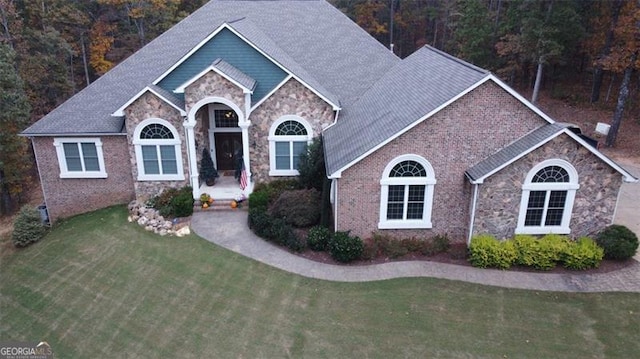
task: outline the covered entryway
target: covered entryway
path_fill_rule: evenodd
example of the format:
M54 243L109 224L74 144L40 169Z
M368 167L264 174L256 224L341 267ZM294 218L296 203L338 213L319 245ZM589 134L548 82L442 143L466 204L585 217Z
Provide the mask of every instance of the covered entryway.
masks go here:
M191 178L194 198L198 199L201 193L207 193L218 199L234 199L243 196L248 196L252 188L248 155L243 157L243 153L248 153L248 130L249 124L239 107L227 99L216 97L209 97L197 102L189 112L185 127L187 131ZM208 187L200 180L198 173L200 164L195 152L196 142L199 143L199 148L206 148L209 152L220 177L214 186ZM250 180L242 182L246 185L242 188L238 180L240 171L244 166L246 175L242 177ZM193 131L197 121L205 121L198 132ZM199 116L200 120L196 120L195 114L200 111L204 111L206 115Z

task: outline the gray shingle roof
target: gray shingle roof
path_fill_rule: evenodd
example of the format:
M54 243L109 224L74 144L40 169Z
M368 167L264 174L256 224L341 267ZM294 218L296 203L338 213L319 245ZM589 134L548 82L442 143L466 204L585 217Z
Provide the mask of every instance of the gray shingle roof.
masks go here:
M172 92L166 90L156 85L151 84L147 86L157 93L176 107L183 109L185 108L185 103L184 99L177 96Z
M324 141L328 172L331 174L343 168L364 154L380 145L390 138L400 133L409 126L454 98L489 75L488 72L426 45L396 65L374 84L358 101L341 113L337 123L325 131Z
M252 78L230 64L225 61L221 59L217 59L213 62L212 66L224 74L244 87L252 91L256 85L256 81Z
M495 171L531 150L557 134L561 131L571 126L570 124L555 122L557 123L548 124L535 130L515 141L472 167L466 171L467 176L473 181L479 180L491 174Z
M111 117L112 113L160 76L220 26L227 23L256 45L265 47L263 51L286 67L298 77L328 99L342 105L351 103L399 59L338 10L323 0L293 1L237 1L215 0L208 3L112 69L107 73L24 131L24 135L119 133L123 126L123 118Z

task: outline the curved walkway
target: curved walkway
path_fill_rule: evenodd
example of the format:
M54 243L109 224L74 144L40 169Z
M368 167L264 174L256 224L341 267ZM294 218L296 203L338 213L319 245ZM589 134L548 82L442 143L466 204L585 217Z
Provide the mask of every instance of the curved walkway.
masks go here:
M315 262L290 253L254 235L247 227L247 212L241 211L217 212L198 212L193 215L191 225L194 232L209 241L238 253L282 270L312 278L334 281L351 282L373 281L407 277L427 277L448 279L501 287L548 291L581 292L633 292L640 293L640 263L636 262L631 266L612 272L600 274L566 274L519 272L476 268L435 262L419 261L394 262L363 266L342 266Z

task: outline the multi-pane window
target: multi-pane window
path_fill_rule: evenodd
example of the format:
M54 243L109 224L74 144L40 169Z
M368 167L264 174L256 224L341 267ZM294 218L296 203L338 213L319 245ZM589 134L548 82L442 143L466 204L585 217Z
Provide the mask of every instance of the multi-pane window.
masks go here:
M138 164L138 180L179 180L184 179L181 162L180 141L174 128L167 121L157 119L155 120L146 120L139 124L135 132L136 138L134 141L136 152L136 157Z
M405 155L398 158L390 163L385 170L381 183L382 187L380 219L379 228L431 228L431 211L433 196L433 188L436 182L433 174L433 170L428 162L419 156L411 155Z
M300 157L306 151L308 143L311 139L311 129L300 119L285 119L276 122L272 128L269 138L270 144L270 148L271 168L270 175L297 175Z
M229 109L227 110L223 110L217 109L219 110L214 110L215 127L220 128L231 128L238 127L239 120L237 115L235 111Z
M523 195L518 225L516 232L533 234L554 233L568 233L570 217L576 190L578 186L577 181L577 174L569 163L559 160L550 160L536 166L529 174L523 188Z
M102 155L102 144L99 138L56 138L54 141L58 157L60 168L60 178L103 178L107 177L104 167L104 163Z

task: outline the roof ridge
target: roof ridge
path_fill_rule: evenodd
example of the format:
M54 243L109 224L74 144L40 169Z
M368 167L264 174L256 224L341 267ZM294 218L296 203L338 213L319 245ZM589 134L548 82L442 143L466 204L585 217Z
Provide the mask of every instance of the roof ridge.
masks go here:
M424 48L442 56L448 59L458 63L475 71L479 72L483 74L490 74L491 71L482 68L466 61L445 52L429 45L425 45L421 48ZM421 50L419 49L414 52L414 54Z

